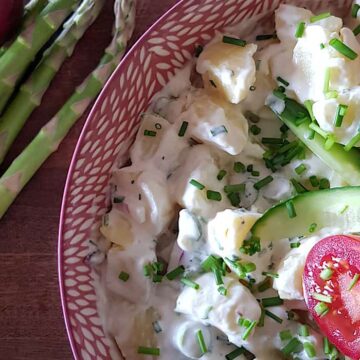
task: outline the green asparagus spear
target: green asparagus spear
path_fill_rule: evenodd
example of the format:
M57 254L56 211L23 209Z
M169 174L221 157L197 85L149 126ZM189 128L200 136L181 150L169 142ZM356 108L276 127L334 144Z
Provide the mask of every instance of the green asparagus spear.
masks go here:
M13 91L16 84L28 66L34 59L38 52L45 44L79 3L79 0L53 0L46 6L36 18L34 23L30 21L17 38L0 58L0 113L2 112L7 102Z
M7 152L26 121L34 109L40 105L43 96L57 72L67 57L70 57L78 40L82 37L86 30L98 16L106 0L84 0L79 7L64 25L64 29L51 47L44 54L43 58L26 83L22 85L18 93L14 99L9 105L0 119L0 164L1 164Z
M21 28L22 29L26 28L27 27L32 23L34 22L39 13L43 10L46 5L48 1L49 0L33 0L26 4L26 5L24 9L24 15L23 24ZM11 43L11 41L6 42L0 49L0 57L4 54Z
M114 8L116 18L115 23L114 37L97 67L77 89L59 112L44 126L33 140L14 161L5 173L0 179L0 218L3 216L8 208L31 178L51 154L56 151L59 145L71 128L84 112L89 105L96 97L124 54L126 45L131 36L134 28L135 16L135 0L116 0Z

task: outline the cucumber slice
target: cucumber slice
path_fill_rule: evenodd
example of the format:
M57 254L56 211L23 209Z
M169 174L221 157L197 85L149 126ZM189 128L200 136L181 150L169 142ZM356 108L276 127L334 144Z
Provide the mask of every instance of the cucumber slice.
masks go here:
M276 103L269 105L275 113L305 145L326 164L337 173L350 185L360 185L360 152L358 149L354 148L349 151L345 151L343 145L337 143L332 146L330 150L326 150L324 147L325 141L319 134L315 134L315 136L312 140L308 138L310 130L308 125L312 122L309 114L305 107L304 107L292 99L286 98L285 101L285 107L282 113L280 115L276 110ZM298 126L294 125L297 119L307 119Z
M287 200L276 205L265 212L262 217L257 220L251 231L253 236L259 237L263 241L273 241L286 238L298 236L306 236L311 234L310 230L311 224L316 224L315 232L325 227L339 228L339 231L354 232L360 232L360 186L350 187L351 186L308 192L297 195L291 199L297 215L290 219L286 205Z

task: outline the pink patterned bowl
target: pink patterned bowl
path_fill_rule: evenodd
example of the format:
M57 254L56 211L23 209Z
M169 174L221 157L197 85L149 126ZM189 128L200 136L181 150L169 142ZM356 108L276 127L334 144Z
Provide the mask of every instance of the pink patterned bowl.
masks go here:
M135 137L140 121L140 114L146 109L153 97L168 81L193 55L195 44L204 44L213 36L215 31L254 17L258 19L272 12L283 0L182 0L153 25L127 54L103 90L87 120L77 145L69 171L63 200L59 234L59 277L63 311L68 334L75 359L109 359L111 355L109 343L103 332L96 305L96 297L94 287L94 275L85 260L88 253L88 241L92 233L99 225L100 219L108 208L107 189L110 171L114 163L121 159L126 160L129 148ZM299 5L310 5L315 12L318 5L325 2L304 0L295 2ZM349 0L336 0L339 7L348 5Z

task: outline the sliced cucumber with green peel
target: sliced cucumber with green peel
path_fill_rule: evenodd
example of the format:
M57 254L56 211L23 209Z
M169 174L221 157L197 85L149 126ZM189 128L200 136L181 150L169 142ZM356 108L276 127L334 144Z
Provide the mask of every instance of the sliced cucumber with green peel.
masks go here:
M263 241L275 241L281 239L298 236L308 236L313 232L325 227L329 227L338 228L340 232L360 232L360 186L349 187L345 187L314 191L303 193L276 205L265 212L262 217L257 220L251 231L253 236L259 237ZM289 217L289 201L292 202L296 215L295 217Z
M358 149L354 148L349 151L345 151L343 146L337 143L336 143L328 150L324 149L325 139L316 133L313 139L308 139L309 136L311 119L307 109L292 99L286 98L285 101L285 107L282 113L280 115L276 110L276 106L270 106L275 113L306 146L327 165L336 172L350 185L356 186L360 185L360 152ZM301 124L298 126L295 124L297 120L301 120Z

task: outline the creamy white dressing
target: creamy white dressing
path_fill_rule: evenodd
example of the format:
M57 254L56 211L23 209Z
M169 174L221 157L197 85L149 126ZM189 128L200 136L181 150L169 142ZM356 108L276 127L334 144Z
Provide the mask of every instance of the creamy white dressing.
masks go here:
M339 18L331 17L312 25L308 22L312 15L311 11L282 5L276 13L277 32L280 43L270 44L256 53L256 44L242 48L222 43L220 33L207 45L202 55L179 71L155 98L143 120L130 154L131 165L113 172L111 181L113 208L106 216L100 231L107 242L106 260L97 266L98 274L97 287L99 311L105 332L119 350L113 357L120 357L120 352L127 359L153 358L138 354L138 346L161 349L159 359L220 359L242 345L259 360L283 359L281 350L287 344L278 337L281 331L288 330L303 343L311 341L316 351L315 359L324 359L321 334L312 328L307 338L299 335L299 321L288 316L292 309L304 308L302 288L302 274L306 257L313 245L326 235L337 233L337 229L325 228L307 238L281 239L273 243L262 239L260 252L245 254L239 250L248 239L251 226L269 207L297 193L290 180L294 179L309 187L309 176L328 179L331 187L346 185L342 179L309 151L305 150L302 159L295 159L273 173L266 165L263 158L266 148L260 141L262 137L278 138L282 136L281 123L265 105L277 84L276 76L289 80L288 92L301 101L315 100L314 112L324 130L330 131L328 118L336 110L335 99L325 100L319 84L324 82L323 63L328 63L340 70L337 87L341 94L337 101L358 105L357 90L359 72L354 76L353 64L348 64L331 50L320 51L317 43L341 36L349 42L353 41ZM256 268L249 272L244 280L258 284L265 279L264 273L276 273L272 288L262 292L242 284L234 272L227 272L223 279L226 295L220 293L212 272L204 272L200 264L211 255L222 256L231 270L231 261L238 259L245 263L254 263ZM186 277L198 284L199 290L181 283L179 277L171 281L164 277L155 282L144 274L144 267L155 262L165 263L164 273L183 265ZM262 328L257 326L244 338L245 328L238 324L239 317L258 322L261 314L261 299L280 295L285 304L266 309L281 319L281 323L266 315ZM226 185L244 184L244 192L235 206L227 198ZM360 119L356 108L343 131L335 134L344 141ZM299 20L308 23L304 38L296 40L293 34ZM195 88L191 79L195 65L206 88ZM272 182L258 191L253 185L270 174L273 178ZM202 353L197 337L200 329L208 351ZM310 359L305 349L295 355L299 359ZM261 129L261 134L253 135L248 129L255 125ZM207 193L209 189L222 199L210 200ZM235 171L234 164L239 162L245 166L245 171ZM126 282L118 278L123 271L130 276ZM295 171L301 163L307 170L300 174ZM186 121L186 131L179 137L179 132ZM299 248L291 248L290 244L299 241ZM261 60L260 67L255 68L255 60ZM217 179L221 169L227 174ZM216 81L216 86L209 85L209 80ZM288 133L288 142L295 139ZM242 354L236 359L246 359Z

